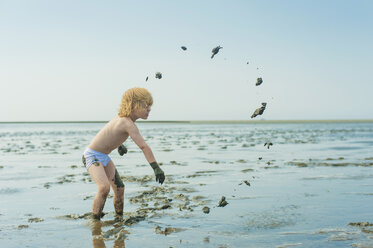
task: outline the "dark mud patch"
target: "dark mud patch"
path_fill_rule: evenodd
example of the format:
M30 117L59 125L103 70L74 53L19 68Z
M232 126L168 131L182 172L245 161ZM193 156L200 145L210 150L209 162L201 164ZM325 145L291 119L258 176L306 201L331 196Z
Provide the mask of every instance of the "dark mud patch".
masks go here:
M174 161L170 161L169 164L171 165L186 166L189 164L186 162L179 162L172 160Z
M205 163L214 164L219 164L223 162L219 161L213 161L205 160L201 162Z
M61 177L56 178L57 181L52 182L48 182L44 183L43 187L47 189L49 189L52 185L56 185L59 184L59 185L67 183L77 183L78 181L78 175L76 174L67 174ZM83 175L83 176L87 178L80 178L80 181L86 181L91 182L92 180L89 176L88 178L89 173L87 176L84 172Z
M202 208L203 213L208 214L210 212L210 208L206 206Z
M324 159L328 161L329 160L343 160L344 158L345 157L340 157L338 158L328 158Z
M36 217L34 218L29 218L28 221L30 223L34 223L43 222L44 220L44 219Z
M262 168L267 169L277 169L281 167L275 165L273 166L265 166ZM269 165L270 165L270 164L269 163Z
M207 198L205 196L195 195L197 196L193 196L192 200L196 202L200 202L205 200Z
M29 227L29 225L19 225L18 228L18 230L21 230Z
M246 180L244 180L240 183L238 184L241 185L244 183L248 186L251 186L250 182Z
M295 162L290 162L287 164L294 165L300 167L308 167L308 164L304 162L297 162L293 161Z
M69 214L61 216L55 217L58 219L72 220L85 219L92 219L93 217L92 213L91 212L87 213L78 215L80 214Z
M140 222L141 221L145 220L146 217L149 212L153 211L153 209L140 209L135 212L127 213L126 212L126 217L122 219L124 220L120 222L122 223L121 224L128 226L130 226Z
M164 152L171 152L175 150L168 148L161 150Z
M244 143L244 145L243 143L241 147L246 147L244 148L249 147L253 147L256 145L254 144L250 144Z
M166 227L163 230L162 227L158 226L157 226L154 229L155 233L164 235L166 236L172 233L176 233L179 232L187 230L183 228Z
M89 195L87 196L86 196L82 199L85 200L86 200L94 198L94 195Z
M347 225L354 226L360 228L362 232L369 234L373 234L373 223L365 222L353 222L355 223L350 223Z
M185 181L168 180L168 184L176 184L180 185L181 184L191 184L189 182Z
M153 211L157 210L157 208L143 208L133 212L125 212L123 217L118 216L114 219L113 220L99 221L101 224L99 225L106 226L118 225L122 226L124 225L126 226L130 226L141 221L145 220L147 214ZM92 212L87 212L89 213L81 214L69 214L61 216L58 216L55 218L59 219L68 220L77 220L82 219L91 220L93 223L98 221L94 218ZM103 217L107 214L103 213L101 217Z
M141 184L146 184L155 180L153 175L146 175L142 177L128 176L120 176L120 177L124 183L129 182L133 182Z
M50 168L54 168L56 167L49 166L45 165L47 166L39 166L36 168L42 168L43 169Z
M200 146L196 149L199 150L203 150L201 151L207 150L207 146Z
M193 178L203 176L212 176L217 173L219 173L219 171L213 170L209 171L198 171L191 175L187 175L186 178Z
M288 165L296 166L301 167L339 167L354 166L358 166L369 167L373 166L373 162L368 161L356 162L333 162L337 160L342 160L345 158L338 158L336 159L328 158L324 161L325 160L319 160L309 159L309 161L299 161L295 160L287 162Z
M247 163L247 161L243 159L240 159L235 162L239 163Z
M226 200L225 196L222 196L222 197L219 202L217 206L220 207L224 207L229 204Z

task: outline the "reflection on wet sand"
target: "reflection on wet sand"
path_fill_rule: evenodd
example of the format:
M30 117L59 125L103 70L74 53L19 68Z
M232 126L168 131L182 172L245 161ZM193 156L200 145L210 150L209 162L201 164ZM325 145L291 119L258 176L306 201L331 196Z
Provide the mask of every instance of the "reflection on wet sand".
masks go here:
M108 223L102 222L101 221L93 219L89 221L89 225L92 232L92 238L93 248L102 248L106 247L105 242L106 240L110 240L114 239L113 248L124 248L125 246L125 239L128 233L128 232L120 223L118 227L114 227L117 226L114 224L112 229L108 229L110 230L103 232L101 227L105 227ZM111 222L113 221L108 221Z

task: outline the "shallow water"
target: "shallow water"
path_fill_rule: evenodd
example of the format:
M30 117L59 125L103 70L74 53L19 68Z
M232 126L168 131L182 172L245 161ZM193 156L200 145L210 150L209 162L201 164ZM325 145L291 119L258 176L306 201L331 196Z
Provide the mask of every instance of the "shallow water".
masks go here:
M96 188L81 163L81 153L104 123L87 123L31 124L0 124L0 247L140 247L352 247L373 247L373 235L370 228L348 225L353 222L373 222L373 123L309 123L287 124L163 124L142 123L137 124L167 176L163 187L156 184L150 168L141 152L131 140L126 141L129 152L121 158L115 150L111 156L126 185L124 218L136 216L134 224L115 219L112 197L108 199L104 210L106 214L101 222L95 222L82 216L90 210ZM216 207L223 195L228 203L225 207ZM269 140L274 144L268 149L263 144ZM201 209L206 206L211 209L207 215ZM149 209L139 218L139 210ZM245 179L250 185L243 183Z

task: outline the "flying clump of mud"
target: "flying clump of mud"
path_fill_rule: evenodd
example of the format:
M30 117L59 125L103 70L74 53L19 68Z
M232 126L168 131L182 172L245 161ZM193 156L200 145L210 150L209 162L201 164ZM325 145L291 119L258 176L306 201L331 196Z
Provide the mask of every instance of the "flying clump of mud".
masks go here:
M264 111L266 108L267 103L263 102L261 107L256 109L252 115L251 114L251 118L253 118L259 115L262 115Z
M223 48L224 47L218 46L212 49L212 53L211 60L219 51L219 50Z
M155 78L160 79L162 78L162 73L160 72L156 72L155 77Z
M263 79L261 78L257 78L256 86L258 86L262 84L263 83Z

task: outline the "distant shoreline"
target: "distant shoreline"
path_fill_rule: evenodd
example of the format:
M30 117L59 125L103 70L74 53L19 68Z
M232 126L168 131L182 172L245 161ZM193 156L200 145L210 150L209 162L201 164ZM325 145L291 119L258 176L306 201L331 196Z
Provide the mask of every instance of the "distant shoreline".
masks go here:
M156 121L138 121L135 123L143 123L176 124L286 124L309 123L373 123L373 119L347 119L345 120L194 120L174 121L170 120ZM7 122L0 122L0 126L2 124L72 124L77 123L75 124L94 123L105 123L108 121L11 121Z

